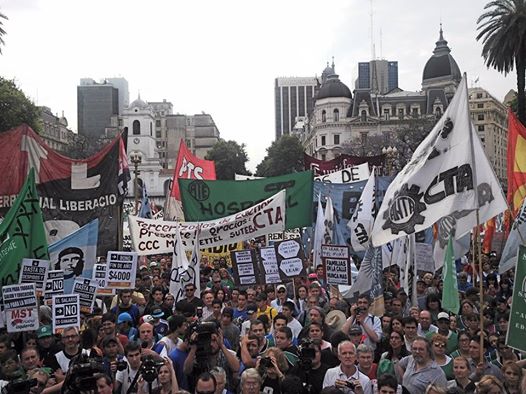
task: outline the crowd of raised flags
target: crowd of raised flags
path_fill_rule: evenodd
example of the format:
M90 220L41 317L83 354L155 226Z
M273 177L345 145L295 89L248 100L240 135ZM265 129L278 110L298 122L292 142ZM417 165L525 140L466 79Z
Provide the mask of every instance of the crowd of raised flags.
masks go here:
M52 170L54 154L27 126L6 133L4 139L24 141L29 160L15 151L10 164L22 163L16 177L20 189L3 180L4 219L0 224L0 277L3 295L0 335L0 386L9 392L137 392L156 392L235 393L390 393L492 392L521 393L526 387L522 379L526 347L519 339L526 331L525 279L526 250L522 249L526 235L525 169L522 165L526 128L509 112L508 193L507 201L470 119L465 76L445 113L395 177L381 176L381 157L367 158L343 157L329 163L306 157L307 171L278 177L223 181L215 180L215 163L194 157L181 140L171 191L160 219L143 186L140 204L128 218L133 250L121 251L122 231L114 225L122 219L122 205L129 174L121 135L94 159L79 163L56 157L60 170ZM492 251L491 239L497 229L506 233L504 250ZM238 245L210 261L204 249L225 248L231 244ZM359 166L353 175L340 173L352 165ZM295 241L286 240L287 230L302 229L291 234ZM78 371L87 365L92 369L85 377ZM283 240L274 242L271 234L281 234ZM484 240L479 236L485 222Z

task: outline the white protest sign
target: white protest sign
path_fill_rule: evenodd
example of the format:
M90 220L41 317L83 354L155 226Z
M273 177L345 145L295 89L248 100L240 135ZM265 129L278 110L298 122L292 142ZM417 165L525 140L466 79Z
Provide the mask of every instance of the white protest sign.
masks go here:
M96 280L97 286L97 295L114 295L114 289L106 288L106 277L107 265L98 263L94 265L93 271L93 275L92 279Z
M34 283L26 284L9 285L2 288L3 300L6 318L7 332L11 333L37 330L39 326L38 311L36 292Z
M260 252L261 261L265 272L265 283L269 284L276 283L282 283L281 278L279 274L279 268L277 263L277 259L276 252L274 247L261 247Z
M138 255L134 252L109 251L107 255L107 265L108 267L106 273L106 288L117 289L131 289L135 288Z
M322 264L323 262L327 284L338 285L351 285L352 280L350 260L349 247L345 245L322 245L321 250Z
M275 242L285 240L301 238L301 230L298 228L293 228L295 229L290 229L282 232L272 233L266 235L266 244L268 245L272 245L274 241Z
M366 180L369 178L370 174L368 162L363 164L357 165L347 168L328 174L315 177L314 179L326 183L351 183Z
M51 305L52 297L55 295L59 295L63 294L64 290L64 270L52 270L48 271L44 294L45 298L45 302L47 305Z
M415 245L415 262L417 270L417 273L424 272L428 272L435 273L435 264L433 254L433 246L429 244L417 242Z
M69 294L67 295L54 295L52 299L53 331L55 334L62 333L63 329L72 326L80 328L80 317L79 294Z
M285 209L286 191L282 190L273 196L245 210L226 217L203 222L188 222L182 223L167 221L140 218L135 216L129 216L129 226L134 250L140 255L147 255L165 253L172 253L175 243L176 232L179 225L183 245L186 250L192 250L196 231L200 228L200 233L198 241L201 249L242 241L275 232L283 231L285 227Z
M73 294L79 294L79 300L80 312L88 314L92 312L96 296L97 284L94 279L89 279L80 277L75 279L73 287Z
M34 283L36 291L38 296L41 296L45 288L45 282L47 277L47 273L50 264L49 260L44 260L24 258L21 265L19 283Z

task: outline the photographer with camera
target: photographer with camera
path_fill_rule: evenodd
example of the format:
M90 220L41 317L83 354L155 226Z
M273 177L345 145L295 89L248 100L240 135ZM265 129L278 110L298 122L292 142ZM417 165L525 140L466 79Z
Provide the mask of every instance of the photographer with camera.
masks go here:
M240 366L240 363L234 351L228 349L225 345L222 330L213 322L201 322L192 328L192 332L190 336L190 351L184 363L183 370L185 375L194 376L202 372L207 371L214 367L219 366L223 368L227 374L227 389L234 390Z
M138 383L138 387L137 394L172 394L176 393L179 389L177 380L174 369L172 363L170 359L166 357L162 366L158 367L156 372L157 378L158 386L154 388L150 391L148 387L148 383L153 383L148 381L148 378L144 374L139 378ZM145 362L143 361L143 367Z
M303 383L304 393L318 393L322 390L324 377L329 366L321 361L321 348L319 343L315 341L303 341L299 347L299 360L295 367L290 371L290 375L299 376Z
M104 338L102 343L103 353L104 354L103 358L104 372L114 380L118 369L123 369L126 367L126 363L123 359L123 355L120 351L121 347L117 338L111 336Z
M381 322L379 318L369 313L370 300L368 296L364 294L359 296L356 304L352 305L350 311L351 315L344 324L341 329L344 333L349 334L350 328L354 325L359 325L362 330L362 334L365 338L364 343L370 346L373 350L376 349L376 344L380 342L382 338L382 331Z
M141 365L141 347L139 343L135 342L129 342L125 348L125 359L124 359L127 364L125 369L117 371L115 378L115 392L118 393L126 394L138 371ZM130 393L136 393L136 389L135 389Z
M256 368L261 376L263 381L261 387L263 392L270 392L274 394L281 394L281 381L284 379L285 375L289 368L286 358L282 351L276 347L271 347L262 355L264 356L257 359Z
M343 341L338 346L338 356L340 361L340 365L336 367L328 369L323 380L323 387L335 386L343 391L347 394L351 393L358 394L372 394L372 387L370 379L364 374L360 372L356 366L356 346L350 341Z

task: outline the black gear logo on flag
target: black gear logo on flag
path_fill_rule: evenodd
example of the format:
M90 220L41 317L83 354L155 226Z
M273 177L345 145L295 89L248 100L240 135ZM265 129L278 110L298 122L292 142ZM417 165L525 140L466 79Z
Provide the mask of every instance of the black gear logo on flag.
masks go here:
M383 217L385 221L382 227L384 230L390 228L393 234L398 234L401 230L408 234L416 232L414 226L417 224L423 224L426 218L420 213L426 210L426 204L421 202L424 192L420 193L420 187L413 185L409 188L407 184L404 184L389 203L389 208L384 213Z

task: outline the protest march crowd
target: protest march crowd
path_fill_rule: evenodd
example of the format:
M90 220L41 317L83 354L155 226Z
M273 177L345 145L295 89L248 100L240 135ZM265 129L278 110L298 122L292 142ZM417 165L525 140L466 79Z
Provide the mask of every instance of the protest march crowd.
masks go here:
M169 283L172 255L151 256L138 270L135 289L121 289L116 296L104 298L91 313L81 314L81 327L66 327L60 336L53 334L50 308L43 304L39 309L39 327L37 331L0 335L1 385L20 393L88 392L109 393L184 393L212 394L231 393L382 393L524 393L526 389L523 368L526 364L522 354L506 346L505 335L508 327L513 280L511 272L498 275L495 271L499 261L493 255L482 257L483 304L479 303L480 296L467 258L457 260L460 308L457 314L446 313L441 307L442 279L428 271L417 278L416 305L412 304L400 283L398 265L383 270L384 314L378 317L370 313L369 296L359 295L356 303L349 304L333 286L327 285L322 265L304 277L296 277L293 283L240 287L234 285L233 274L225 259L210 261L201 259L200 280L201 293L196 295L196 285L189 284L184 287L185 297L177 302L169 290ZM262 243L246 243L246 248L258 248ZM483 331L480 330L480 310L483 317Z
M29 167L25 152L13 150L13 157L3 158L8 177L0 178L0 194L14 197L0 211L0 276L3 309L0 314L0 387L2 393L199 394L363 394L526 393L526 345L526 250L520 231L526 231L525 172L509 178L507 202L473 126L467 107L467 84L465 75L446 111L397 176L377 176L378 168L364 157L351 165L363 165L348 184L315 180L314 175L336 174L349 166L331 167L321 174L313 170L335 164L305 156L306 171L249 181L215 180L214 163L195 157L181 147L167 204L172 200L182 205L184 217L152 218L145 188L141 207L128 217L131 251L122 251L122 206L130 175L122 136L81 165L51 151L26 124L0 135L0 142L13 147L23 144L48 154L38 166ZM504 248L495 253L487 224L483 242L479 238L482 223L502 218L504 211L510 212ZM201 251L226 247L226 257L211 258ZM515 160L516 146L509 149L508 165ZM317 199L317 216L312 210Z

